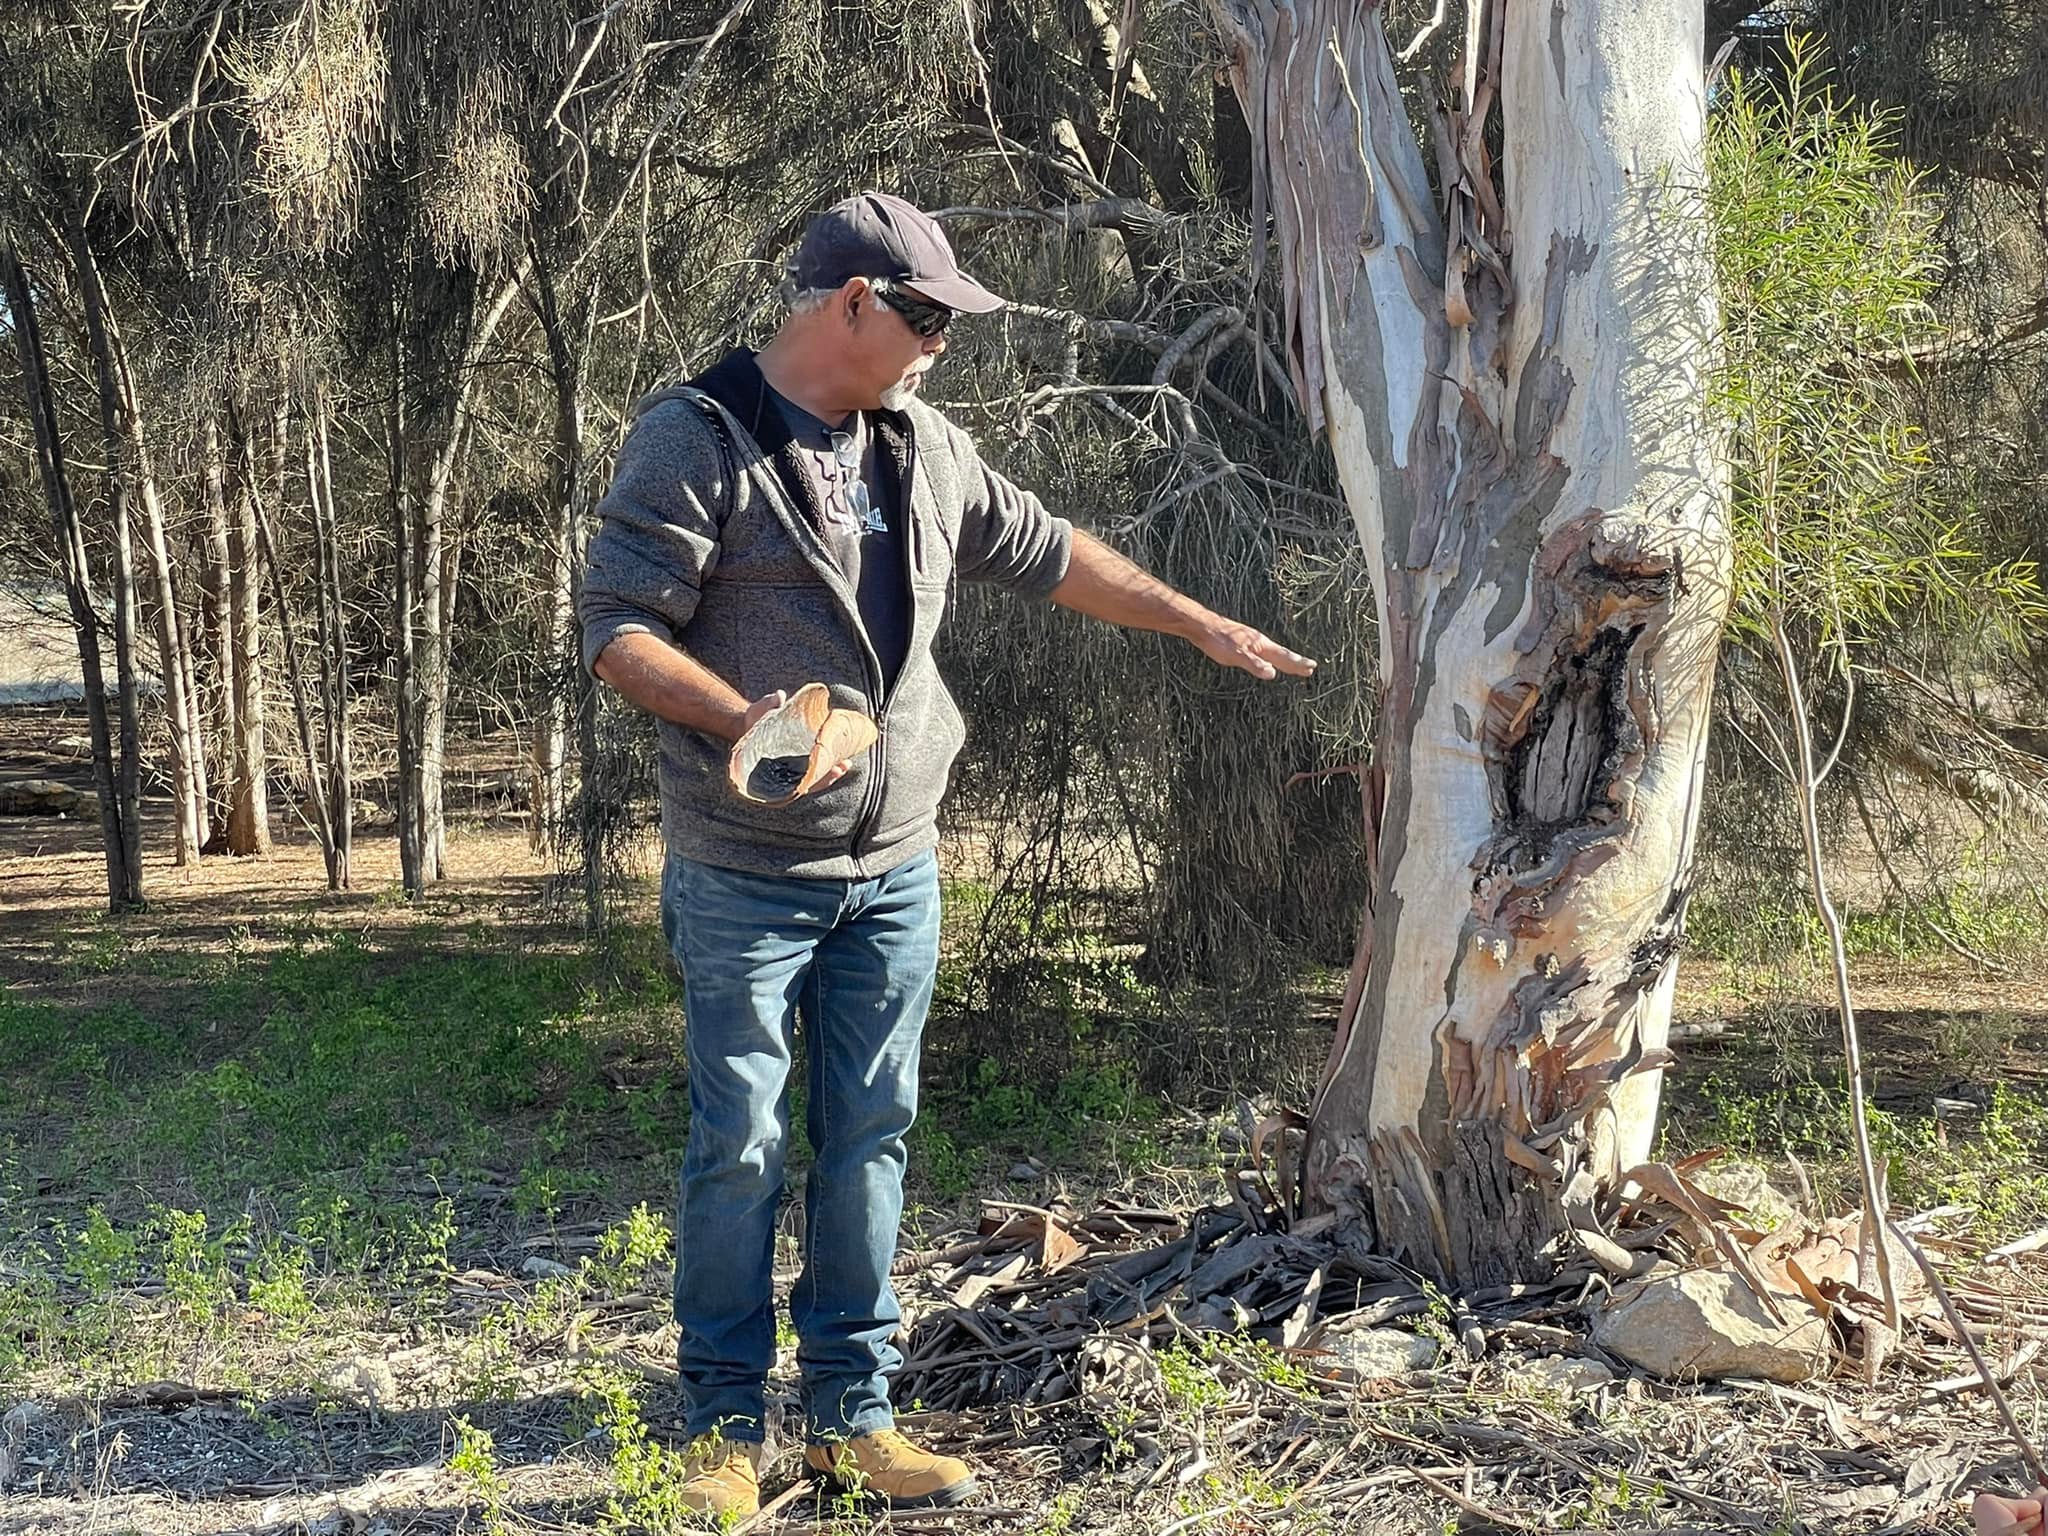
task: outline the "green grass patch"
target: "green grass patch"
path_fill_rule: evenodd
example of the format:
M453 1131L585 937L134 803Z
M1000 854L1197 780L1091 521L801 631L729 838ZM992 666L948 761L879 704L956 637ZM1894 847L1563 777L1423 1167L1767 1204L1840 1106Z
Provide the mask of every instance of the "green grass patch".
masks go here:
M1952 942L1991 957L2015 957L2035 951L2042 942L2042 914L2030 896L1993 895L1960 885L1944 893L1909 902L1892 900L1874 908L1842 908L1845 945L1851 960L1884 959L1902 962L1944 960L1953 954ZM1766 895L1748 891L1726 897L1705 891L1696 894L1687 912L1688 950L1705 958L1729 962L1779 964L1802 957L1817 966L1826 962L1825 932L1800 886L1790 885Z
M1869 1110L1874 1152L1884 1165L1892 1205L1902 1213L1958 1203L1975 1209L1978 1234L1995 1243L2048 1224L2048 1106L1997 1083L1982 1111L1939 1115ZM1761 1086L1728 1075L1711 1075L1675 1094L1664 1133L1667 1146L1676 1152L1723 1145L1732 1155L1788 1171L1796 1158L1824 1211L1848 1209L1854 1202L1855 1167L1845 1086L1808 1076Z
M156 989L138 1003L33 1002L0 993L0 1138L12 1138L21 1173L47 1188L131 1205L216 1203L262 1187L307 1239L352 1262L419 1267L445 1241L432 1192L492 1170L518 1171L514 1198L521 1213L548 1216L601 1183L598 1170L623 1158L677 1154L686 1130L677 997L662 977L610 983L583 957L533 952L478 931L458 950L381 946L346 932L306 936L268 957L238 959L198 980ZM402 1170L408 1197L389 1206L372 1192Z
M1157 1128L1168 1110L1163 1100L1142 1091L1128 1065L1117 1063L1076 1068L1043 1088L1022 1078L991 1057L968 1064L958 1061L929 1074L922 1109L910 1136L911 1176L940 1199L952 1200L1003 1176L1011 1162L1028 1155L1046 1165L1102 1168L1106 1163L1137 1164L1156 1162L1163 1152Z

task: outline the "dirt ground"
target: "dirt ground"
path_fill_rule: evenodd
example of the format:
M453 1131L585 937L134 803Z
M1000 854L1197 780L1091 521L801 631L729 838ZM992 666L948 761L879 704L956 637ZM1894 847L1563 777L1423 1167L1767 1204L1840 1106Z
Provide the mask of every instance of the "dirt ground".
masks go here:
M358 830L356 891L329 895L313 837L276 815L271 855L174 869L159 795L145 828L149 910L107 925L96 821L0 816L0 1063L10 1030L89 1031L115 1015L204 1036L202 1012L316 958L302 1015L260 1005L193 1050L193 1085L222 1100L263 1039L318 1010L355 955L407 985L476 987L483 1009L532 1007L521 1049L565 1020L605 1038L502 1113L401 1154L342 1136L228 1205L166 1174L187 1151L66 1147L77 1126L240 1125L193 1109L106 1112L134 1058L109 1045L81 1075L25 1064L16 1094L0 1096L0 1531L319 1532L685 1528L660 1495L676 1424L662 1231L675 1148L675 1060L653 981L648 1028L627 1024L632 995L591 992L573 969L477 977L493 954L575 963L574 937L546 920L558 893L509 796L451 787L450 880L417 909L397 902L395 841L375 824ZM971 1509L884 1519L810 1491L783 1447L767 1484L781 1503L750 1529L1069 1532L1962 1531L1971 1489L2013 1484L2020 1468L1959 1352L1933 1335L1910 1338L1878 1381L1665 1383L1629 1370L1584 1337L1584 1294L1530 1294L1480 1303L1434 1297L1403 1325L1436 1340L1427 1363L1362 1381L1332 1372L1319 1348L1289 1360L1260 1345L1191 1341L1153 1318L1137 1361L1101 1348L1059 1404L965 1401L906 1413L907 1427L976 1461L986 1492ZM2037 1359L2048 1336L2048 1260L2035 1250L1985 1265L2015 1226L2048 1220L2039 1138L2048 1102L2048 989L2037 968L1997 972L1925 955L1858 963L1863 1036L1900 1166L1924 1174L1927 1243L2005 1309L1983 1329L2030 1431L2044 1418ZM1039 1146L1014 1118L964 1192L919 1187L905 1235L908 1307L937 1325L1057 1293L1044 1253L1006 1272L1007 1248L966 1252L1022 1212L1049 1213L1107 1268L1194 1229L1245 1152L1239 1109L1154 1106L1095 1137ZM1778 1132L1801 1147L1835 1053L1816 977L1772 978L1707 956L1685 969L1668 1135L1679 1148ZM90 790L82 716L41 708L0 711L0 778L54 777ZM344 1263L338 1241L301 1263L287 1190L332 1185L388 1244ZM919 1170L968 1151L994 1122L972 1104L912 1151ZM494 744L465 751L456 780L488 787L514 760ZM1815 1204L1845 1210L1839 1167L1808 1154ZM217 1212L203 1242L169 1223L188 1198ZM1591 1364L1592 1385L1560 1387L1535 1361ZM593 1171L559 1191L546 1177L550 1161ZM658 1126L610 1141L609 1122L632 1114ZM220 1166L285 1169L269 1147ZM231 1242L217 1224L225 1208L249 1214ZM786 1347L777 1408L793 1408ZM348 1009L397 1004L367 989Z

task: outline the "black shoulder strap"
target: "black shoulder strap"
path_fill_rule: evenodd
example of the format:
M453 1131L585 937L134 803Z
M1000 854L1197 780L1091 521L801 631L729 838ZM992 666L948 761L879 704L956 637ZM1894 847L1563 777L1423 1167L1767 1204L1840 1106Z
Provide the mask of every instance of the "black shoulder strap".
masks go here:
M687 387L681 392L707 419L718 443L724 476L725 491L724 504L718 511L721 525L736 505L736 480L740 471L737 448L732 435L732 427L724 407L708 393L693 387Z

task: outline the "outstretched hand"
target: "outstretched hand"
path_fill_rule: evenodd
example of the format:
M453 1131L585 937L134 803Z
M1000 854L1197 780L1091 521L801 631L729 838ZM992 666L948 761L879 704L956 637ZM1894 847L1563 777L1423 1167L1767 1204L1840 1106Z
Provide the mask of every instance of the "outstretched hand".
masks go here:
M2048 1511L2048 1488L2041 1488L2028 1498L2013 1498L1981 1492L1974 1501L1972 1513L1977 1536L2044 1536L2044 1511Z
M1270 680L1283 673L1297 677L1311 676L1317 662L1293 652L1249 625L1219 617L1191 638L1198 648L1219 665L1240 669L1262 679Z

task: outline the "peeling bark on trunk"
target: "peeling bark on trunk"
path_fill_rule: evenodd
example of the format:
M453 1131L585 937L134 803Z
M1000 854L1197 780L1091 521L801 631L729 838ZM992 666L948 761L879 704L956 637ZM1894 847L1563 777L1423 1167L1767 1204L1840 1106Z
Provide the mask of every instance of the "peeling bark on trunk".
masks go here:
M1276 221L1291 358L1312 423L1325 427L1374 577L1383 695L1367 822L1374 864L1356 1022L1334 1053L1312 1115L1307 1164L1311 1203L1357 1221L1381 1249L1459 1287L1505 1283L1548 1273L1651 1143L1683 920L1715 654L1728 594L1722 479L1706 426L1702 381L1715 321L1697 184L1705 122L1698 6L1472 0L1462 66L1434 123L1435 189L1404 111L1379 11L1333 0L1215 0L1260 165L1254 221ZM1486 121L1497 104L1504 119L1502 176L1489 161Z
M139 852L139 804L131 633L117 629L121 762L116 765L114 733L108 715L98 618L85 539L71 489L33 290L12 246L0 250L0 276L15 335L40 476L44 487L78 649L93 752L93 765L106 865L109 911L117 913L142 904Z

